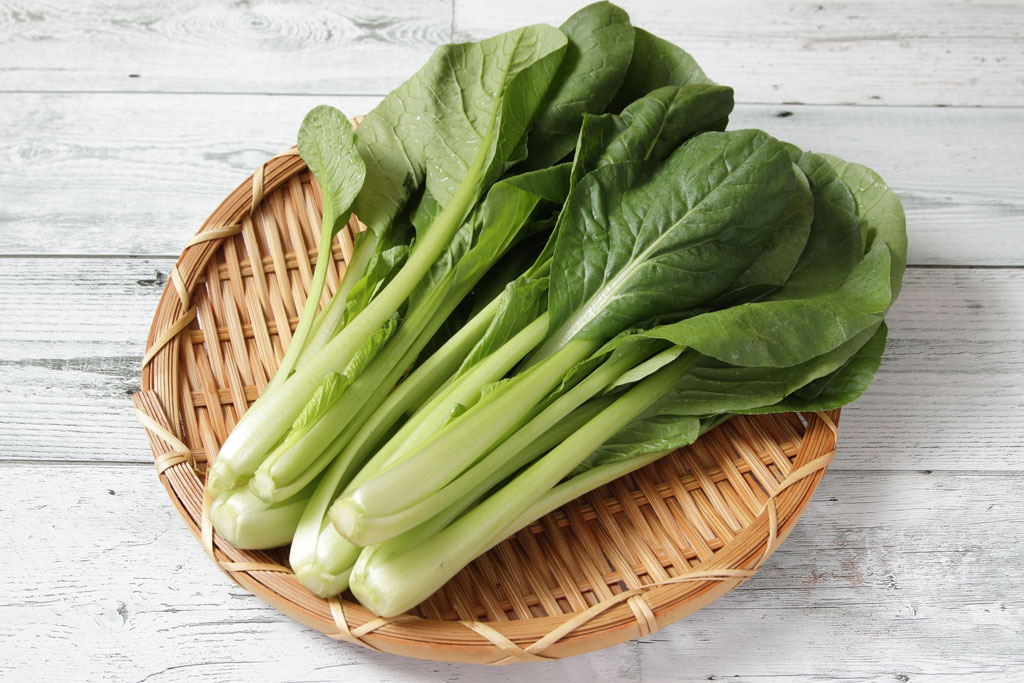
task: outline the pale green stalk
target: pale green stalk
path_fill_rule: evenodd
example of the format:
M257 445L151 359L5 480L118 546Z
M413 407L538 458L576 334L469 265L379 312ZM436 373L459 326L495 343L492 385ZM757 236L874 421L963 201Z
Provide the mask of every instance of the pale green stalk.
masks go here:
M521 515L554 488L560 480L603 444L671 389L692 367L696 359L696 354L686 353L678 359L640 382L544 456L507 484L444 529L412 547L396 547L377 555L389 542L364 550L350 575L351 589L363 605L380 616L394 616L411 608L429 596L474 558L502 540L510 528L510 519L519 522Z
M650 356L650 347L638 347L631 352L610 358L580 382L553 401L532 419L509 436L487 454L452 481L405 508L386 515L370 515L349 496L341 496L331 509L331 519L340 533L355 543L364 546L382 542L407 530L453 504L481 481L490 481L489 476L510 461L518 462L518 456L531 444L565 419L583 404L616 381L622 374ZM544 372L543 365L537 371Z
M459 188L452 200L440 213L401 269L376 297L325 346L273 392L264 394L264 400L254 404L235 427L225 442L211 471L207 485L214 494L233 488L255 471L265 457L285 433L328 373L343 371L354 355L403 303L422 280L465 219L478 196L479 190L475 182L465 182ZM467 173L467 178L476 178L482 172L487 154L480 152Z

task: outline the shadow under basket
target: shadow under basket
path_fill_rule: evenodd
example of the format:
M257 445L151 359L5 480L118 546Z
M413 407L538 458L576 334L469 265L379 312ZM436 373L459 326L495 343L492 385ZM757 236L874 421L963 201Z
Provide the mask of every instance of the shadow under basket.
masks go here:
M556 659L591 651L650 634L704 606L752 576L793 528L834 454L839 412L737 417L701 437L698 442L568 504L527 527L481 556L410 614L390 619L377 618L347 595L326 601L303 589L287 566L287 548L264 552L236 550L212 531L204 507L204 472L235 423L273 375L294 330L309 287L319 238L320 195L304 163L293 149L271 159L225 199L186 246L170 275L153 321L142 366L141 391L132 398L137 416L147 432L161 483L211 559L237 583L291 617L332 637L383 651L424 659L495 664ZM323 302L336 290L359 225L354 219L338 234Z

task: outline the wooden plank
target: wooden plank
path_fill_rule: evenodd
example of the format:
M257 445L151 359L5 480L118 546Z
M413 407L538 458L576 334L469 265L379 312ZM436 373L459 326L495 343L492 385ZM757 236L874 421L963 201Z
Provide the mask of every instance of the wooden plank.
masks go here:
M531 22L559 23L581 4L573 0L485 3L468 0L446 0L402 0L382 6L371 2L328 3L324 0L295 3L222 5L197 2L126 3L111 11L100 5L65 1L47 5L8 0L0 6L0 66L0 90L15 91L203 92L383 94L418 68L438 43L456 40L478 39ZM723 5L709 0L687 4L685 13L666 2L622 1L636 22L688 48L715 79L737 86L741 101L876 104L1024 105L1024 55L1019 48L1024 20L1016 2L843 2L822 3L811 0L744 0Z
M5 427L0 432L0 450L10 459L152 462L143 433L135 422L128 397L139 389L140 364L151 320L174 259L0 259L0 318L6 322L0 327L0 409Z
M369 111L376 98L126 95L31 95L5 95L11 106L0 108L0 151L8 161L0 167L0 223L4 236L0 254L103 254L174 255L224 197L266 159L292 143L299 122L309 108L326 100L351 114ZM1024 148L1024 109L789 107L750 105L737 107L733 127L760 127L803 146L869 164L880 172L904 201L909 221L911 262L918 264L1024 265L1024 188L1019 181L1019 149ZM63 179L55 200L55 179Z
M936 269L910 269L902 295L890 315L891 336L885 364L868 393L844 412L838 467L858 469L1016 470L1024 469L1024 446L1019 437L1024 431L1024 350L1019 341L1024 335L1024 269ZM0 363L5 381L0 386L0 410L6 425L0 432L0 459L149 461L149 452L127 402L127 395L138 387L138 365L152 316L172 259L0 259L0 319L7 321L0 329ZM59 305L59 314L45 314Z
M297 129L308 109L327 100L350 115L368 111L377 103L377 98L355 97L338 98L312 97L123 95L5 95L6 100L22 104L0 108L0 148L9 162L0 167L0 187L4 187L0 213L5 253L176 255L220 202L265 160L294 144Z
M727 680L754 681L936 680L940 675L966 681L1010 681L1024 676L1024 602L1019 591L1024 553L1020 544L1006 542L1017 535L1024 475L829 472L793 534L755 578L702 611L645 639L545 666L493 669L421 662L372 652L326 638L296 624L230 582L212 566L177 515L149 467L2 465L6 503L0 507L0 544L18 550L18 560L0 563L5 598L0 603L0 674L11 680L49 680L53 671L73 671L76 680L155 681L288 680L306 682L345 679L381 681L503 681L527 676L538 683L614 680L639 682Z
M451 42L451 0L393 0L385 4L360 1L340 3L320 0L286 3L209 3L199 0L119 3L114 5L66 0L44 4L22 0L3 0L0 9L0 90L11 91L205 92L381 94L388 91L421 66L439 43Z
M742 0L726 3L704 0L680 4L622 0L634 23L689 50L712 79L736 87L739 101L771 103L960 105L969 106L1022 106L1024 100L1024 54L1019 45L1024 31L1024 13L1017 2L958 2L954 0L823 2L816 0ZM525 22L546 22L558 25L581 5L574 0L529 0L512 3L483 3L472 0L455 0L455 40L475 40Z

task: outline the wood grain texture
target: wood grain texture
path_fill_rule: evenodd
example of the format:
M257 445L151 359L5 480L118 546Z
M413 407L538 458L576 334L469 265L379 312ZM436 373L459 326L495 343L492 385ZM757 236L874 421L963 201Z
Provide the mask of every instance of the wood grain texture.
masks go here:
M736 87L739 101L769 103L842 103L908 105L1024 105L1024 51L1019 49L1024 31L1024 13L1017 2L960 2L956 0L860 1L786 0L690 1L680 5L642 0L621 0L634 23L689 50L712 79ZM455 40L476 40L528 20L559 24L582 4L574 0L529 0L506 3L484 3L473 0L455 0Z
M14 105L0 108L0 185L4 188L0 208L1 254L104 254L175 255L217 204L262 162L291 144L305 111L326 101L351 114L370 110L378 100L370 97L316 97L24 94L3 96ZM1024 166L1018 150L1024 147L1024 109L890 108L740 105L732 118L732 127L758 127L807 148L825 151L873 166L902 198L908 215L911 264L1024 265ZM54 181L60 186L60 201L54 201Z
M0 89L7 91L205 92L384 94L420 66L438 44L451 41L451 0L391 0L385 4L363 0L341 3L324 0L302 0L298 2L205 2L201 0L104 2L6 0L0 3Z
M1024 351L1019 340L1024 337L1024 270L919 268L909 270L903 293L888 318L891 330L884 365L866 396L844 410L838 468L897 470L1024 470L1024 448L1018 436L1024 432ZM149 450L127 402L127 395L138 389L138 366L152 315L173 259L83 258L79 259L7 258L0 261L0 319L8 321L0 330L0 364L6 381L0 387L0 413L5 416L6 428L0 431L0 459L150 462ZM39 316L55 298L62 303L62 315Z
M528 680L540 683L607 681L800 680L928 681L941 674L968 681L1010 680L1024 674L1024 602L1019 591L1024 548L1004 540L1016 533L1024 475L831 472L823 481L797 530L754 579L696 614L645 639L561 662L501 669L428 663L382 655L330 640L291 621L232 584L212 566L165 499L151 467L0 465L8 490L0 510L0 544L20 549L19 561L0 563L5 598L0 602L0 676L13 671L12 680L47 680L54 670L73 671L76 680L142 681L329 681L475 681ZM790 655L794 641L800 643L799 657Z
M456 40L477 39L530 22L559 23L583 3L572 0L529 0L509 4L456 0L436 0L402 0L385 4L362 0L340 4L323 1L210 3L137 2L119 3L33 2L7 0L0 5L0 89L11 91L210 92L384 94L422 63L436 44ZM1024 105L1024 56L1019 48L1024 19L1015 2L958 3L953 0L938 2L820 2L813 0L690 2L682 12L665 3L622 0L637 25L647 27L689 49L713 78L738 86L742 101L875 104Z
M4 231L3 253L62 254L143 254L177 255L213 209L262 162L294 144L298 127L309 108L328 101L351 114L368 111L379 100L365 97L343 98L246 96L92 95L4 95L6 101L21 104L0 108L0 153L7 162L0 167L0 187L4 187L4 200L0 205L0 230ZM55 181L60 186L60 201L53 201Z

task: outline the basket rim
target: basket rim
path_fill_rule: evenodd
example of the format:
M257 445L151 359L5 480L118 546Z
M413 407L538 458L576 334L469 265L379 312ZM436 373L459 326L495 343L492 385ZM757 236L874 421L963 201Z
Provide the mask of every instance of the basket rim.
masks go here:
M203 497L203 483L190 464L190 452L182 440L179 392L179 343L196 314L189 300L210 259L221 249L225 239L241 231L241 222L256 211L261 200L307 169L294 147L266 161L221 202L186 246L174 267L159 301L149 332L141 376L142 391L132 397L133 406L148 435L161 482L179 513L206 549L208 555L231 579L283 613L334 638L348 640L367 647L425 659L494 663L554 659L581 653L648 634L699 609L746 580L781 545L803 513L834 453L840 410L802 414L807 427L792 467L759 515L710 558L699 565L701 573L720 570L744 572L742 580L738 575L655 585L599 611L559 637L545 643L545 637L571 622L580 612L507 621L485 622L444 621L420 618L381 620L357 603L342 599L326 601L314 612L289 596L299 585L278 570L255 567L248 556L261 554L236 550L211 531L202 511L193 504L197 493ZM639 596L646 609L633 602Z

